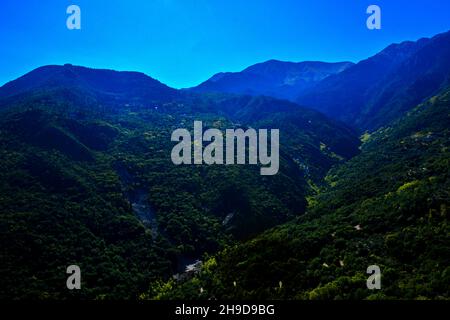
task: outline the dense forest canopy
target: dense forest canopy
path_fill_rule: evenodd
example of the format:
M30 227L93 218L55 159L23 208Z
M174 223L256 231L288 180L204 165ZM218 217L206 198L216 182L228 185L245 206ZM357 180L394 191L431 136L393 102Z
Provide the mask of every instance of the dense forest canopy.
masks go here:
M70 65L41 67L0 87L0 299L379 299L448 299L450 278L450 232L448 224L450 139L449 32L432 38L390 46L375 56L358 63L312 63L292 64L273 61L248 68L241 73L217 75L199 87L188 90L173 89L141 73L92 69ZM260 175L260 165L176 165L171 161L172 131L183 127L191 132L195 121L202 121L203 129L278 129L280 133L279 170L274 176ZM82 290L66 290L66 267L77 264L82 270ZM373 291L366 288L367 268L370 264L379 266L382 273L382 289ZM275 91L284 78L298 76L292 87ZM253 85L250 93L244 85Z

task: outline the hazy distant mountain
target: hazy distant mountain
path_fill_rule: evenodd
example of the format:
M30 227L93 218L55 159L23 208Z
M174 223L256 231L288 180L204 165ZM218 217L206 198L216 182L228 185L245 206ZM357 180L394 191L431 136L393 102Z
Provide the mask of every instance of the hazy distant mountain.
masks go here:
M271 60L265 62L253 65L240 72L234 72L218 73L206 81L191 90L198 92L220 92L253 95L265 95L283 99L293 100L304 91L323 79L331 75L341 72L354 64L350 62L329 63L321 62L302 62L296 63Z
M374 56L355 64L348 62L337 63L307 62L294 63L272 60L251 66L240 72L219 73L191 90L197 92L218 92L253 95L264 95L291 100L318 110L333 118L341 120L354 127L363 130L374 130L397 119L414 106L433 95L450 83L450 31L430 38L424 38L417 41L406 41L399 44L392 44Z
M338 74L330 76L299 96L297 102L314 108L330 116L344 121L356 127L363 129L375 129L396 119L416 105L425 99L435 94L449 83L450 75L450 31L436 36L430 39L421 39L416 42L409 41L391 45L376 55L353 66Z

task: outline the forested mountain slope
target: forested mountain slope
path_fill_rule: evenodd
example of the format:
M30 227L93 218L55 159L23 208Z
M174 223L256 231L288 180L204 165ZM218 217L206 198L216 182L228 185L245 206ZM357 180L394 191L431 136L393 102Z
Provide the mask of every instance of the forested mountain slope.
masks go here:
M310 203L307 213L294 221L274 228L241 245L231 246L206 261L200 274L185 282L153 283L146 296L161 299L187 298L198 299L217 298L242 299L448 299L450 278L450 229L448 223L450 199L450 89L446 89L441 93L416 107L403 118L390 126L365 136L361 154L330 171L326 179L328 183ZM381 290L368 290L366 286L366 268L371 265L378 265L381 270Z
M206 252L213 253L229 244L246 239L304 213L308 197L331 166L357 154L359 141L352 130L315 112L291 103L270 98L258 98L221 95L206 96L174 90L142 74L91 69L67 65L42 67L0 88L0 244L0 279L0 298L82 298L91 299L114 298L135 298L157 279L167 279ZM177 128L191 129L195 120L204 121L204 128L280 128L280 172L275 176L260 176L259 166L175 166L171 160L171 132ZM83 271L83 291L68 291L65 286L67 265L78 264Z

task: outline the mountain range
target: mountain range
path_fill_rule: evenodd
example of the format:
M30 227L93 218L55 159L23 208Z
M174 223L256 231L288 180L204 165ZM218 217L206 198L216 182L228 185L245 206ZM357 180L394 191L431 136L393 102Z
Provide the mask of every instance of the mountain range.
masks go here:
M176 273L206 252L213 253L228 243L245 240L269 228L289 220L305 211L308 196L332 166L358 153L359 140L353 130L314 111L285 100L263 97L204 95L174 90L143 74L90 69L67 64L63 66L47 66L39 68L0 88L0 144L2 154L0 180L1 209L0 222L2 250L2 261L9 261L0 267L0 278L4 279L0 297L35 298L65 298L78 295L57 284L67 277L62 267L76 261L84 271L84 289L80 296L86 298L135 298L147 289L150 282ZM171 161L171 132L179 127L191 129L195 120L202 120L204 128L265 127L270 124L283 131L280 141L280 171L272 180L261 176L257 166L175 166ZM27 283L33 283L33 288L27 287Z
M317 110L332 118L342 121L362 132L366 130L372 131L397 119L420 102L425 100L449 85L450 63L450 31L430 38L424 38L417 41L407 41L389 46L374 56L354 64L350 62L331 63L315 62L303 62L299 63L283 62L273 60L251 66L241 72L235 73L219 73L191 90L197 92L218 92L254 95L263 95L290 100Z
M358 63L282 62L273 60L250 67L239 73L222 73L191 89L177 91L142 73L93 69L69 64L40 67L0 87L0 262L0 299L211 299L215 298L292 299L448 299L449 263L448 213L449 201L449 118L450 32L428 39L391 45L376 55ZM280 130L280 171L273 177L260 176L257 166L176 166L171 161L171 133L178 128L192 129L195 120L202 120L204 128L276 128ZM382 267L384 288L376 293L365 290L365 269L374 262ZM78 264L83 271L83 290L68 291L65 287L66 266ZM199 259L204 263L194 276L183 271Z
M351 62L331 63L319 62L301 62L297 63L272 60L265 62L253 65L240 72L230 73L232 72L219 73L197 86L191 89L193 92L219 92L252 95L265 95L294 101L301 93L306 91L322 80L333 74L339 73L353 65Z

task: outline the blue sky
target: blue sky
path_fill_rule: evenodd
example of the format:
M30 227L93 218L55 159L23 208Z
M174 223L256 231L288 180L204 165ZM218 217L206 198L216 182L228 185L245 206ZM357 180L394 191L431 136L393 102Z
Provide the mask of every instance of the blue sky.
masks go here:
M450 0L438 0L262 0L114 0L28 0L15 1L11 0L0 3L0 86L41 65L70 63L98 68L141 71L175 88L194 86L220 71L238 71L252 64L271 59L290 61L319 60L324 61L358 61L374 54L391 43L431 36L450 29ZM382 30L368 30L366 26L366 8L371 4L380 5L382 12ZM72 4L80 5L82 17L82 30L67 30L66 25L66 8Z

